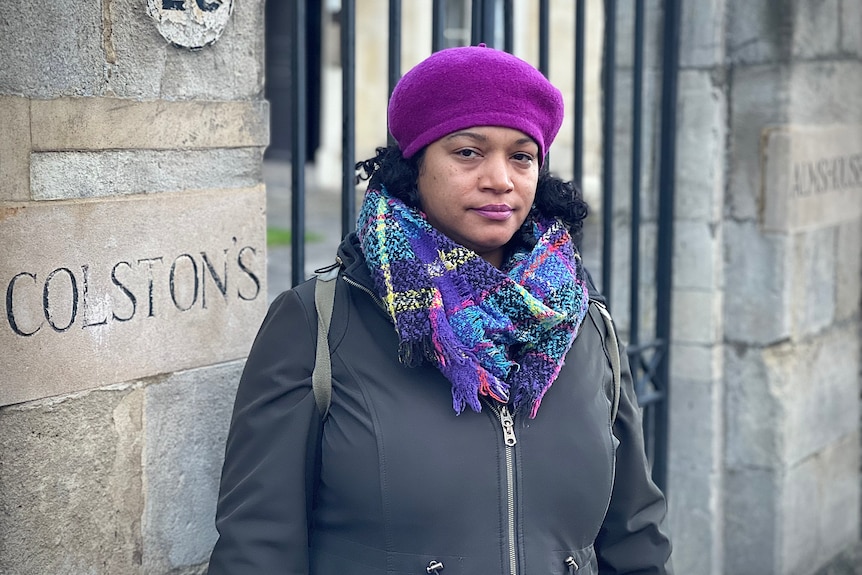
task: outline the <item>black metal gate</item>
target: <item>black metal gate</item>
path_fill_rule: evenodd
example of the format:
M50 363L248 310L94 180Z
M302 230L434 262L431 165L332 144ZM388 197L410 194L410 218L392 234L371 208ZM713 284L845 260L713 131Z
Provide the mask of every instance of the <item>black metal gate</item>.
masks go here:
M668 416L672 262L678 43L680 11L680 0L656 0L662 13L662 63L660 109L650 111L660 115L660 128L655 146L658 157L657 183L651 193L658 207L655 260L656 284L654 302L641 303L641 246L642 151L644 43L646 0L629 0L633 13L632 119L631 132L631 191L628 354L640 405L644 408L644 428L653 477L660 487L667 489ZM307 0L291 0L291 89L292 211L292 284L304 281L305 257L305 187L304 160L307 155L307 105L308 46L306 38ZM616 89L617 0L604 0L604 42L602 84L602 162L601 289L610 302L613 278L614 152ZM341 221L342 236L353 230L356 219L354 168L355 161L355 0L342 0L340 13L343 115L342 120L342 182ZM573 111L573 170L575 183L580 186L583 172L585 47L587 0L573 0L575 54L567 55L574 68L575 107ZM472 0L470 8L471 45L481 42L512 52L514 0ZM388 0L388 82L390 94L401 74L401 0ZM550 0L534 0L539 2L539 70L547 76L550 62ZM432 51L447 47L444 29L449 1L433 0ZM654 324L651 337L641 341L640 312L642 305L654 305Z

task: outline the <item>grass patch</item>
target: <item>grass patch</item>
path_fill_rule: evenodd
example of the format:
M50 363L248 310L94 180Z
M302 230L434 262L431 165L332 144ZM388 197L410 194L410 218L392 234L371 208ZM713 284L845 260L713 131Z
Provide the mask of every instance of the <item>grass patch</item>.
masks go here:
M291 230L286 228L268 227L267 230L267 246L275 246L290 245L292 237ZM305 237L305 243L317 243L323 241L323 236L319 234L311 232L306 232Z

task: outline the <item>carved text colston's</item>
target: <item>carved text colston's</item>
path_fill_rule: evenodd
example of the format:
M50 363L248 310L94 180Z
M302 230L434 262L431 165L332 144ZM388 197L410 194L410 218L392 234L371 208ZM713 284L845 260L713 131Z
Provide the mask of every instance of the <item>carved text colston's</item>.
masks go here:
M226 303L232 300L253 301L259 296L262 288L260 276L257 270L263 263L256 248L247 245L222 249L220 253L198 252L125 259L115 262L112 266L96 269L85 263L58 267L48 271L25 270L5 279L5 309L8 326L17 336L30 337L46 328L62 334L75 326L86 328L174 313L188 312L194 309L206 310L216 298Z

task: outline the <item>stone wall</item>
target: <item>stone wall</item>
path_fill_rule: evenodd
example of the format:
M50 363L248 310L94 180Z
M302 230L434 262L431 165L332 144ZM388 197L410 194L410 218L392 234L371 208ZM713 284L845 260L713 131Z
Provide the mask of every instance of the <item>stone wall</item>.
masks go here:
M728 289L737 292L727 280L736 273L726 270L723 251L726 142L729 136L725 52L725 5L721 0L702 3L682 2L678 95L674 267L671 427L669 483L670 514L675 546L675 565L680 573L719 575L728 572L724 564L724 461L723 448L726 410L723 366L725 318L722 312ZM739 573L757 573L761 571L744 569Z
M159 12L165 3L118 0L47 4L14 0L4 3L0 27L0 283L4 295L0 337L0 574L76 573L198 573L215 539L213 520L219 471L234 392L246 353L266 307L265 207L260 158L268 139L268 111L263 98L263 1L227 2L207 13L191 2L175 13Z
M862 278L862 100L850 94L862 94L862 9L857 1L835 0L823 2L785 2L781 9L766 2L732 2L728 8L727 51L730 110L724 244L729 292L725 300L726 480L725 511L725 568L730 571L757 566L775 573L808 573L859 539L859 448L860 298ZM765 512L752 514L750 509L761 507Z
M688 573L813 573L859 541L859 398L862 351L860 305L862 290L862 100L855 95L862 93L862 10L856 1L716 1L684 4L679 85L673 371L670 492L678 571Z

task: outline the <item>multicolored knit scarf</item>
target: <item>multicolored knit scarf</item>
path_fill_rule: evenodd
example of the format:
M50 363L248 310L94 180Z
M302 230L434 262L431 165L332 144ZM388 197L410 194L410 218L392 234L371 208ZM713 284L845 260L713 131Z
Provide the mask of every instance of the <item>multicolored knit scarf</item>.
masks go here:
M431 226L422 213L383 191L368 190L359 215L358 237L378 293L393 320L400 339L399 358L405 365L414 366L427 359L433 362L452 384L453 407L459 415L468 404L475 412L481 411L480 396L488 396L502 403L511 403L516 413L527 407L531 418L535 417L542 398L556 378L588 309L588 295L579 255L575 251L567 229L559 220L536 221L533 225L537 244L533 250L514 253L502 271L494 267L476 253L458 244Z

